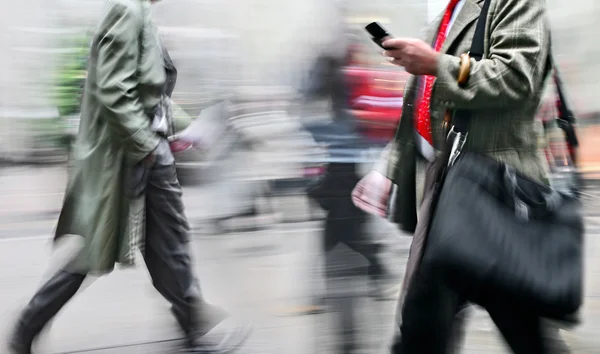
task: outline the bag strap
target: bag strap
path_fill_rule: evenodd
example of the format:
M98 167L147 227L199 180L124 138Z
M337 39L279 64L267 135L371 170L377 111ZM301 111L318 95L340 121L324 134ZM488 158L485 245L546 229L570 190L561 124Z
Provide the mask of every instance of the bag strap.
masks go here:
M558 115L556 119L558 127L562 129L564 134L571 159L575 165L578 161L576 151L579 146L579 143L575 128L576 120L573 112L568 105L565 95L561 79L556 65L553 61L553 57L550 57L551 64L553 68L553 80L554 78L557 93L556 104Z
M558 127L563 130L565 138L573 163L576 163L576 148L580 146L575 129L575 117L566 100L564 89L559 73L551 52L550 51L547 67L553 70L553 79L556 89L557 94L556 101L556 106L558 114L556 120ZM477 61L483 60L485 28L491 0L485 0L477 23L470 50L469 55ZM456 110L452 120L454 131L461 133L464 137L467 133L471 117L471 112L467 110Z
M471 46L469 55L477 61L479 61L483 58L484 52L484 40L485 30L487 18L491 1L489 0L485 0L476 27Z

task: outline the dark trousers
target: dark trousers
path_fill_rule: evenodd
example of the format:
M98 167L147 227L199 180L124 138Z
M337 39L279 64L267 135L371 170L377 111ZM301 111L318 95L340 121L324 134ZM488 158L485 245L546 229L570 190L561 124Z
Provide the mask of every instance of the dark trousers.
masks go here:
M333 163L328 166L323 188L327 199L327 213L324 230L323 245L325 252L331 252L340 242L367 259L369 263L369 276L376 278L386 275L381 258L384 247L383 241L375 238L366 229L367 214L353 204L351 197L351 192L359 180L356 163Z
M327 253L331 251L339 244L343 244L355 252L363 256L369 262L368 271L369 276L374 279L384 277L387 271L383 265L381 258L383 245L367 237L364 231L364 224L360 221L351 218L345 219L333 219L327 218L325 224L323 244L324 251Z
M462 323L456 321L456 316L459 311L465 308L466 303L462 297L445 284L443 276L440 272L420 268L415 275L406 293L399 318L399 332L393 344L391 354L441 354L452 353L456 342L457 333L462 329ZM486 310L510 347L515 354L543 354L548 352L543 339L541 319L534 313L515 302L502 298L490 298L486 302Z
M194 274L189 250L189 229L182 200L182 192L176 175L174 163L168 164L157 164L148 173L146 189L146 237L144 259L154 286L164 298L172 304L172 311L181 327L188 336L205 333L210 327L208 314L213 315L216 309L203 303L199 283ZM31 339L40 332L45 325L76 293L86 278L86 274L79 274L64 270L58 272L41 287L31 300L21 316L20 325Z

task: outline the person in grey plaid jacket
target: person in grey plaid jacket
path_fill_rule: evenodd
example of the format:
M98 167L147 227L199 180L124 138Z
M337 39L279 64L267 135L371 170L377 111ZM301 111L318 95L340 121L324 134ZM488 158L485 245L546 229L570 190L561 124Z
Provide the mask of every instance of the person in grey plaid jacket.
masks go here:
M539 152L538 125L535 118L549 71L547 65L550 49L550 38L544 1L490 0L485 30L484 52L482 61L469 58L468 81L459 83L459 73L463 67L459 55L469 52L484 0L450 0L448 7L428 28L425 39L405 38L389 39L382 44L389 49L385 53L392 63L403 67L412 75L405 88L403 113L395 137L382 157L383 163L359 182L353 193L355 204L366 211L383 216L394 215L395 220L403 230L414 234L404 280L403 292L399 300L398 333L392 346L391 353L451 353L460 342L464 310L467 306L464 300L444 282L443 275L424 269L420 265L426 242L428 221L430 217L434 184L426 174L445 142L448 113L461 108L472 112L466 149L483 154L514 167L523 174L541 183L548 182L548 165ZM486 309L512 350L518 354L561 352L568 350L561 341L549 342L545 336L548 327L536 313L508 299L494 299ZM421 101L426 76L434 78L427 105L432 141L431 149L424 148L415 129L417 116L422 124L422 111L416 109ZM395 189L394 211L388 210L393 185ZM438 51L431 47L441 38L443 42Z

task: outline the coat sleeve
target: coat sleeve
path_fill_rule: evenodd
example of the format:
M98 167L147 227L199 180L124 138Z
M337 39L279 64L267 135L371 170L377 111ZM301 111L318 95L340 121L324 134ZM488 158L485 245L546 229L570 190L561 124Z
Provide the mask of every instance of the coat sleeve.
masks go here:
M134 164L142 160L155 149L159 142L159 136L150 129L150 120L146 115L138 93L137 65L140 52L140 34L143 19L132 9L117 3L109 2L108 8L101 22L99 29L97 68L98 99L108 112L106 116L109 125L124 144L128 161Z
M170 98L171 98L177 81L177 77L178 73L176 68L163 42L161 40L161 44L164 60L166 75L165 95Z
M478 62L471 58L471 74L465 87L460 87L457 82L457 78L460 66L460 58L445 54L441 55L433 97L440 104L452 109L486 109L515 104L527 100L541 88L546 74L546 63L549 51L549 31L545 16L544 0L523 1L519 0L499 0L492 3L488 16L487 24L488 52L485 59Z

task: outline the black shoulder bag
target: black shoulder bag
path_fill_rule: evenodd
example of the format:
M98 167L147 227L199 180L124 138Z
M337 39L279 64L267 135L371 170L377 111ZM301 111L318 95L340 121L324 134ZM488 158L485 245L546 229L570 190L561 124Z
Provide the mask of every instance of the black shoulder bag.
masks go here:
M579 309L583 300L583 245L584 223L576 186L565 191L559 191L523 176L513 168L483 155L462 149L468 136L470 111L455 111L445 153L447 161L438 184L437 198L431 221L422 265L442 270L449 285L469 301L484 306L491 298L508 297L532 309L542 317L564 320ZM574 161L577 144L571 111L567 107L559 80L555 80L558 87L560 101L558 123L563 130ZM486 0L476 28L470 55L479 61L482 57L485 22L490 0Z

